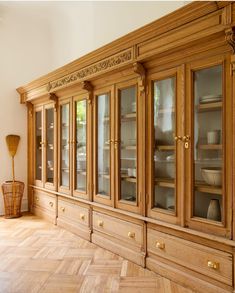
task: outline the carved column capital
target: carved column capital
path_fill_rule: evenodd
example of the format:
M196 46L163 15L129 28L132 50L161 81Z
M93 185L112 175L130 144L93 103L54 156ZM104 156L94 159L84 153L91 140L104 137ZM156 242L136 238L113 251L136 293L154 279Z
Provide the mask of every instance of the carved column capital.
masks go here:
M143 94L145 93L145 89L146 83L145 85L146 77L146 71L144 67L141 63L137 62L133 64L134 72L138 74L139 76L138 81L139 89L142 95Z
M57 113L58 105L58 96L54 93L49 93L49 99L53 101L54 101L54 107L56 108L54 108Z
M28 112L31 118L33 115L33 104L31 102L27 101L25 103L28 110Z
M93 85L88 81L84 81L80 84L82 84L82 89L87 91L88 93L88 103L90 104L92 103L93 89Z
M233 53L235 53L235 28L229 28L225 30L225 38L227 42L228 42L232 49Z

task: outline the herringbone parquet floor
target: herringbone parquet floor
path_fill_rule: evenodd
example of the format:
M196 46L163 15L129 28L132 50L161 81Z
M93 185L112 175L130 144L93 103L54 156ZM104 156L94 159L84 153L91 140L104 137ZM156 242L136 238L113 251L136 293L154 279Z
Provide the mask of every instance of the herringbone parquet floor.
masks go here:
M69 232L50 224L43 220L31 215L26 215L20 218L7 220L0 217L0 293L34 293L38 292L43 293L98 292L139 292L143 293L147 292L168 293L192 293L192 291L176 284L122 258L91 243L80 238Z

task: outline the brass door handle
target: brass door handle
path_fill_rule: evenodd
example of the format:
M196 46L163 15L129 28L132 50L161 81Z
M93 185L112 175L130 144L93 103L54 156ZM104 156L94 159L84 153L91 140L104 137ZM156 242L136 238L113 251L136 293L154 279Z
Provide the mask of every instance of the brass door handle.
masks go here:
M81 220L85 220L85 215L84 214L80 214L80 218Z
M60 208L63 213L65 211L65 207L62 207Z
M211 268L215 270L218 270L219 268L219 263L212 261L209 260L207 263L207 265L210 269Z
M182 140L185 142L188 142L190 140L190 136L188 135L184 135L186 136L183 136Z
M103 221L98 221L98 225L99 227L103 227L104 223Z
M36 197L36 201L39 201L39 199L40 198Z
M176 136L174 137L175 141L182 140L182 137L180 136Z
M135 237L135 233L133 232L128 232L128 237L134 239Z
M159 249L163 249L161 250L165 249L165 244L166 243L157 241L156 243L156 247Z
M53 202L49 202L49 204L52 208L53 206Z

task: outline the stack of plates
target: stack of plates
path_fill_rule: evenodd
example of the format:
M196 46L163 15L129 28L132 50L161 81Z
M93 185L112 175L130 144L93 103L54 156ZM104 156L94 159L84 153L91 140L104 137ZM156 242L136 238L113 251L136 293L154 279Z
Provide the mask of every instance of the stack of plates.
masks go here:
M200 97L200 103L204 103L217 102L221 101L222 97L222 95L208 95Z

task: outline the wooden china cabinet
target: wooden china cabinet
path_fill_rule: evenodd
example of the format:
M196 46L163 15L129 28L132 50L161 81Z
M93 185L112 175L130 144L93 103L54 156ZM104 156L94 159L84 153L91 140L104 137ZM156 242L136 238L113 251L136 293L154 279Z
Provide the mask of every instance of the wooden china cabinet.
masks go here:
M134 262L158 273L198 292L235 292L234 281L235 232L234 211L235 121L235 77L235 2L194 2L69 64L18 89L22 102L28 106L28 187L29 209L36 214Z

